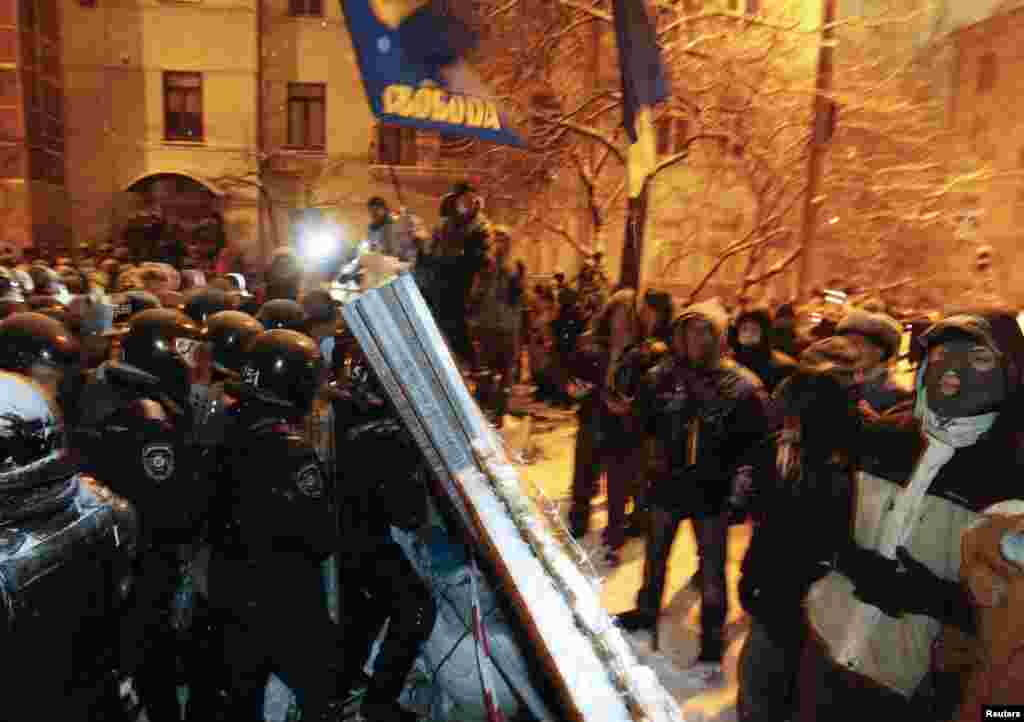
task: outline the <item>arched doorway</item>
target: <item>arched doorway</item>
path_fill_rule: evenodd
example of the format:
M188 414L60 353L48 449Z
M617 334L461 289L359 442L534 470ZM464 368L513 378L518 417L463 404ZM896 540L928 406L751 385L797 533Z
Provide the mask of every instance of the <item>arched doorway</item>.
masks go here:
M209 268L226 241L223 217L225 192L212 182L187 173L159 172L142 176L133 181L125 190L138 198L137 210L127 222L121 235L121 254L135 260L158 260L180 267Z

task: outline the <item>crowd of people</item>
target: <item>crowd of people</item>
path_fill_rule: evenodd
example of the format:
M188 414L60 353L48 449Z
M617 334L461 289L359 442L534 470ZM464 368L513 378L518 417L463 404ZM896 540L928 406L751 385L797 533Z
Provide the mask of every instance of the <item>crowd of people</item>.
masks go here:
M1008 641L997 655L990 639L1013 633L1007 590L1024 570L1006 557L1006 542L1023 527L1019 492L1010 481L1020 469L1022 334L1015 310L989 303L952 310L914 335L920 349L912 375L903 373L906 327L888 314L879 299L845 307L838 321L797 334L791 305L772 312L745 304L731 313L716 299L676 309L667 293L615 291L571 355L570 372L580 403L568 528L579 539L589 532L593 500L603 476L607 493L607 523L602 533L607 564L615 566L630 535L644 539L644 569L634 608L616 617L626 631L657 633L672 546L684 521L690 520L696 541L697 570L688 586L700 595L700 654L682 678L696 690L720 687L729 599L726 579L728 527L752 520L754 532L740 569L739 600L752 623L739 660L739 717L742 721L843 719L980 719L980 703L1020 701L1008 680L1017 677ZM991 620L986 647L978 619Z
M263 720L267 681L273 672L294 692L305 720L338 720L352 690L362 690L361 713L366 720L416 719L397 702L436 612L432 596L388 530L422 525L428 495L420 453L396 419L372 371L340 328L339 307L326 289L304 286L301 259L282 251L254 295L237 273L212 277L153 261L130 266L108 258L74 267L64 258L51 269L43 260L0 270L0 433L4 452L0 471L2 631L7 649L24 650L8 676L6 719L132 720L143 707L151 722L181 721L180 687L188 689L186 720ZM330 404L336 465L319 452L308 422L316 404ZM341 582L336 587L338 619L332 622L324 578L324 560L334 557ZM369 680L362 670L385 623L387 629Z
M982 702L1019 702L1017 644L992 642L1013 632L1010 591L1023 570L1011 543L1024 531L1015 476L1021 463L1021 380L1024 340L1015 312L990 304L953 310L919 333L914 382L903 385L895 373L905 329L877 301L846 307L839 321L808 336L796 331L792 306L771 311L745 304L731 313L715 300L678 307L669 293L609 287L598 255L570 285L562 274L528 291L525 267L510 260L510 231L487 221L474 189L461 183L442 202L442 222L430 238L407 216L372 198L369 241L343 272L362 274L364 288L403 270L413 273L485 411L500 426L514 381L532 381L540 400L576 409L579 420L568 527L577 539L589 533L601 478L607 490L608 520L602 534L607 564L615 566L629 537L644 539L644 570L635 608L616 617L623 630L657 632L673 543L686 520L693 523L699 566L690 586L700 594L700 652L687 677L695 689L721 685L729 600L726 573L728 527L752 521L754 532L743 564L738 596L752 623L740 661L740 720L975 719ZM182 719L178 688L188 686L188 720L259 720L272 671L294 691L306 720L336 720L353 689L365 688L361 712L369 722L414 719L396 701L438 611L430 592L389 532L423 525L429 481L424 461L341 319L338 302L289 249L279 251L262 278L109 258L21 262L0 269L0 435L5 451L0 477L0 621L9 649L46 649L15 664L7 702L23 719L112 720L143 706L152 722ZM310 417L317 405L333 408L332 450L325 454L310 438ZM337 559L337 619L332 621L324 590L323 562ZM361 673L377 636L387 625L370 679Z

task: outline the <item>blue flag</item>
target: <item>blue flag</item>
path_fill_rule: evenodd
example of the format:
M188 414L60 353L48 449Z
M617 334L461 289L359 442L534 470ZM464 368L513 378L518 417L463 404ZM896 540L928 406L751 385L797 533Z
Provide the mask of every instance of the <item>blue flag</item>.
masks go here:
M613 13L619 57L623 99L624 127L631 142L629 157L630 197L637 197L643 181L653 169L656 159L655 137L650 107L668 98L669 89L657 42L656 35L645 8L645 0L613 0Z
M437 13L427 0L341 0L366 92L373 112L382 122L457 135L475 137L488 142L521 147L523 143L518 134L509 126L507 118L463 58L477 41L472 31L455 18Z

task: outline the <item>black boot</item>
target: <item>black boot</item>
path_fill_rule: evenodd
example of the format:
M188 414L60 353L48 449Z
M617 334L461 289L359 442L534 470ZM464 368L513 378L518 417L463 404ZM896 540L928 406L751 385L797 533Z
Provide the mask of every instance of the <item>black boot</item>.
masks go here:
M627 632L634 632L643 630L650 631L654 631L657 625L657 613L640 608L635 608L615 616L615 621L617 625Z

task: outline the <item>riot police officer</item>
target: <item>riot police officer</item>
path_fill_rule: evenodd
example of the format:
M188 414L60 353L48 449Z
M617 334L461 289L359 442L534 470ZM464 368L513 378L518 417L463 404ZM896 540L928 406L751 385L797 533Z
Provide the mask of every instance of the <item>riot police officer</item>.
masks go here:
M12 272L6 268L0 267L0 318L5 318L11 314L26 310L24 290Z
M177 697L177 630L183 628L173 606L179 578L192 559L194 540L213 491L190 443L193 422L189 398L194 352L201 339L200 327L178 311L154 308L135 315L122 342L123 361L103 364L97 381L86 388L77 442L86 468L110 483L113 490L129 499L138 511L140 526L139 554L135 566L135 591L122 633L122 670L135 678L135 686L151 722L180 721L180 709Z
M68 449L60 410L46 391L24 375L0 371L0 451L3 458L0 485L0 643L9 654L4 666L4 719L16 722L45 719L85 722L113 721L120 710L115 676L118 589L136 538L132 507L94 480L81 475Z
M335 720L337 712L337 674L328 663L338 655L337 629L329 617L322 581L321 563L338 547L336 520L328 502L329 491L314 448L297 432L318 391L322 363L316 343L301 333L279 329L260 334L247 345L240 383L228 382L227 391L240 400L237 416L226 445L227 465L233 497L232 512L237 532L234 538L222 540L210 568L210 600L214 605L230 611L233 618L226 637L224 657L232 674L233 720L252 722L262 719L264 691L270 672L276 673L295 693L306 721Z
M211 371L209 384L195 383L192 387L193 406L197 414L196 421L197 439L203 446L215 446L224 442L227 420L227 409L231 402L230 397L225 395L224 382L230 379L237 379L244 362L244 349L249 342L264 331L264 327L250 315L238 311L224 310L209 316L206 320L205 339L209 347Z
M63 323L40 313L23 312L10 315L0 323L0 369L23 374L33 379L52 395L58 404L66 421L70 424L74 422L77 412L77 404L82 382L79 360L79 344Z
M396 703L423 642L430 636L436 617L436 605L427 585L422 581L389 530L392 525L409 532L426 522L428 469L416 443L392 409L373 371L358 352L350 370L350 382L335 393L334 405L339 458L347 460L338 471L340 526L344 542L339 554L344 610L350 628L345 631L347 670L358 669L365 663L371 646L384 623L388 622L387 633L373 665L372 676L361 710L367 722L398 722L418 719Z
M301 332L305 332L306 318L305 310L298 302L288 299L276 299L265 302L256 317L264 326L267 330L280 329L286 329Z
M184 312L197 323L205 323L209 317L219 312L232 309L233 305L227 293L221 289L209 287L201 287L187 292L184 308Z

